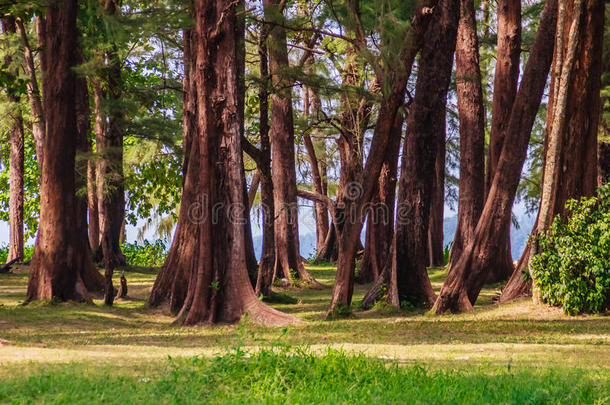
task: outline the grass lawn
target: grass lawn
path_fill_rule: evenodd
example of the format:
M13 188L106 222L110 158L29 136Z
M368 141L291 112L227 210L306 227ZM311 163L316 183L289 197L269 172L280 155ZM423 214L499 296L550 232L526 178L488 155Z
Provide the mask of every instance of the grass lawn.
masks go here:
M283 289L277 290L297 298L298 304L273 304L279 309L302 318L304 323L286 328L264 328L244 320L240 326L202 326L185 328L172 325L173 318L162 310L145 308L144 304L157 272L145 268L126 271L130 298L105 309L98 300L95 305L39 303L21 307L27 282L27 268L19 268L12 274L0 275L0 403L89 403L93 402L120 403L198 402L299 403L311 402L483 403L585 403L610 404L610 319L607 315L567 317L557 308L533 306L528 299L499 307L492 302L499 286L486 286L473 313L435 317L420 311L396 311L381 307L364 313L356 308L367 286L356 286L353 317L325 321L324 314L330 299L334 269L328 266L311 266L308 271L327 287L323 289ZM446 275L440 268L429 271L434 286L438 291Z

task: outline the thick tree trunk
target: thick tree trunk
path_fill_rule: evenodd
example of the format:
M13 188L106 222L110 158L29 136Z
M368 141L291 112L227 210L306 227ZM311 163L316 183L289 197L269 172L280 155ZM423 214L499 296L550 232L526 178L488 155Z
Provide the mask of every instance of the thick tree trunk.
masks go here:
M114 266L127 264L120 245L121 231L125 213L124 181L123 176L123 147L124 117L120 101L122 94L121 88L122 74L122 64L114 43L106 56L108 63L107 75L104 79L108 90L104 91L96 89L96 100L102 101L99 110L96 105L96 113L103 112L102 117L96 117L104 120L105 126L104 130L100 132L96 131L96 152L98 156L98 162L96 170L97 181L100 245L107 238L109 242L109 249L107 253L111 255L110 261ZM106 11L110 15L115 15L120 12L118 0L109 0L104 3ZM98 248L98 258L105 258L106 252ZM109 100L106 104L105 99Z
M490 266L494 265L498 248L503 242L502 219L510 216L523 164L525 160L532 127L539 107L552 59L557 9L557 0L550 0L545 3L539 27L510 116L504 136L510 136L510 142L505 142L484 208L476 228L473 240L464 250L459 259L451 269L434 307L434 311L438 314L450 311L458 312L472 309L480 290L487 279Z
M184 192L192 192L201 204L196 213L201 214L194 233L188 235L195 248L193 255L183 258L189 262L190 273L187 296L178 317L186 326L204 322L238 322L245 313L256 322L275 325L282 325L294 322L298 319L270 308L258 300L250 283L246 268L244 224L247 208L241 171L243 166L238 111L238 76L236 64L236 49L238 40L235 33L237 18L235 10L236 4L226 0L194 0L193 5L193 27L190 57L195 60L196 69L191 72L193 84L197 92L194 109L196 129L192 142L198 146L190 148L189 166L196 160L199 166L197 174L199 181L195 188L186 179ZM198 149L197 154L191 152Z
M485 137L484 105L479 62L479 44L477 35L474 2L470 0L462 0L456 50L456 80L460 129L460 181L459 192L458 221L450 257L450 268L456 263L465 247L472 242L476 226L482 212L484 200L485 166L484 159Z
M76 17L78 6L75 0L47 1L45 31L41 32L44 57L54 62L45 65L44 108L47 117L44 149L46 158L41 177L41 208L39 229L30 271L26 301L41 300L54 298L62 300L90 300L83 278L83 270L93 266L88 252L86 235L82 235L74 229L79 220L78 203L76 198L75 159L79 135L77 124L77 79L74 68L77 63L79 45L77 38Z
M360 265L359 273L356 282L361 283L369 283L378 278L386 265L388 259L394 231L394 217L398 159L400 148L401 136L404 119L400 111L397 116L386 154L385 153L377 190L368 210L365 246L365 250Z
M381 100L376 124L366 164L356 181L352 183L352 192L345 194L350 196L349 206L346 205L346 212L351 213L349 221L344 222L342 232L339 233L337 271L328 315L332 315L338 310L350 307L353 293L354 275L354 261L366 212L366 206L370 201L376 187L385 155L388 149L399 108L403 105L407 82L411 71L414 59L422 45L424 33L431 18L433 8L436 2L420 2L416 8L411 28L405 35L400 48L399 57L402 66L398 66L392 70L382 79L388 83L388 90Z
M282 0L264 0L265 19L279 23L270 26L269 35L269 68L273 90L271 96L271 137L273 144L273 162L272 169L274 181L275 215L275 244L276 250L275 275L289 280L297 279L304 283L319 286L319 283L305 270L300 254L297 195L296 190L296 177L294 143L294 133L291 80L287 78L285 70L288 66L288 59L285 30L281 25L283 21Z
M459 17L460 4L459 0L442 0L434 10L434 19L426 33L426 39L418 65L418 74L415 97L407 121L407 133L404 146L398 195L398 204L395 247L392 271L395 275L396 284L388 287L398 298L399 302L405 301L418 306L431 306L434 302L435 296L426 269L428 261L428 228L438 146L445 138L445 118L448 87L450 83Z
M438 138L437 149L437 155L435 161L435 170L433 187L431 199L428 235L428 265L434 267L439 267L444 265L443 247L444 235L444 208L445 186L445 156L446 150L445 135Z
M9 137L10 150L9 157L9 247L7 263L17 259L22 261L24 256L24 135L23 118L21 108L19 104L20 100L18 95L8 88L8 99L10 107L10 117L11 121ZM15 34L16 30L15 18L11 16L2 18L2 32L6 35L11 35ZM12 63L12 55L6 55L4 59L5 65L10 68ZM13 73L17 76L19 72L17 67Z
M579 46L576 53L572 71L567 90L566 121L560 135L560 141L557 164L559 172L556 176L556 184L551 193L551 208L552 216L560 215L565 219L565 204L568 199L594 195L597 182L597 149L598 119L601 108L599 94L601 83L604 17L603 2L599 0L586 0L584 4L580 33L578 39ZM503 303L530 293L531 283L526 282L521 276L522 271L527 269L527 250L503 291L499 302ZM551 121L553 115L555 94L553 90L550 97L547 127L552 128ZM566 10L567 27L571 25L573 4L569 1ZM565 28L564 33L566 40L570 28ZM556 77L555 69L553 69L553 82ZM600 169L602 162L600 153ZM555 65L559 62L554 58Z
M499 160L506 134L506 130L518 87L521 44L521 0L499 0L497 10L498 27L497 38L497 49L492 108L492 114L487 162L486 185L486 198L490 191L492 181L499 164ZM489 267L488 281L498 281L507 279L513 271L510 236L511 212L504 217L495 219L499 222L498 232L503 236L499 240L493 260Z

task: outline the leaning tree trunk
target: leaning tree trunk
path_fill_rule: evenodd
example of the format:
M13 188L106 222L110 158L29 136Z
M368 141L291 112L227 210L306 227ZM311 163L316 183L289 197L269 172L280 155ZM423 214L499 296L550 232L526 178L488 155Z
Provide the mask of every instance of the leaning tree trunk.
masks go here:
M415 97L407 121L407 133L404 147L399 186L395 249L392 270L395 276L396 285L390 285L388 289L397 294L399 302L407 301L416 306L431 306L436 298L426 271L428 260L428 225L435 174L435 165L438 146L445 138L445 121L447 94L450 82L455 48L460 6L459 0L442 0L435 9L434 20L426 33L426 39L418 65L418 74Z
M557 0L550 0L545 3L540 23L523 76L520 88L517 94L504 135L511 138L509 143L505 141L493 181L472 241L464 250L460 258L450 270L449 275L442 288L433 310L438 314L450 311L458 312L472 309L478 295L488 276L489 267L494 265L498 247L503 242L502 219L510 216L520 177L522 167L524 163L532 127L538 111L552 59L557 9Z
M593 196L597 183L597 150L598 119L601 107L599 96L601 82L604 20L603 2L587 0L584 4L580 33L578 39L579 46L576 53L572 71L567 90L566 121L561 132L557 166L559 171L551 197L551 208L552 216L560 215L565 219L565 204L567 200L584 196ZM529 252L527 248L512 277L502 292L499 302L503 303L531 293L531 282L524 280L521 276L522 271L527 271L527 259ZM566 15L568 28L572 21L573 4L569 2L566 9ZM550 113L554 110L553 101L556 93L552 92L548 109ZM547 125L552 128L551 121L553 114L549 113ZM569 29L565 29L563 34L567 37ZM558 64L555 57L553 64ZM556 76L554 68L553 81ZM602 161L600 153L600 169Z
M434 267L439 267L444 265L443 245L444 237L444 210L445 188L445 157L446 149L445 136L437 138L437 155L435 161L435 171L433 187L431 198L428 237L428 265Z
M276 254L275 275L287 280L298 279L305 283L315 285L320 285L306 270L301 259L300 252L294 141L294 132L292 98L292 80L286 76L286 68L289 66L286 41L286 32L282 25L284 20L282 14L283 1L277 0L264 0L266 19L277 23L270 26L269 35L269 68L273 90L271 96L271 137L273 144L273 163L272 167L274 182L275 212L275 240Z
M383 163L375 196L368 211L365 246L365 250L360 265L359 273L356 279L358 283L369 283L380 277L388 259L394 230L394 218L398 160L400 149L401 136L404 119L400 111L397 115Z
M89 294L83 279L83 270L93 266L89 254L86 235L76 232L74 228L79 221L78 204L76 196L75 159L79 135L77 124L77 79L74 69L78 59L78 33L76 25L76 17L78 5L76 0L64 0L62 1L48 1L45 18L45 30L41 32L44 57L49 61L44 72L44 110L47 117L44 143L45 159L41 176L40 224L30 271L26 302L55 298L62 300L89 300Z
M400 47L399 56L400 65L389 71L383 79L388 83L388 93L384 95L380 103L378 115L365 166L354 184L353 200L348 201L347 212L353 213L352 218L343 224L343 230L339 235L338 248L337 271L328 315L332 315L338 310L350 307L353 293L355 257L366 212L366 206L371 200L379 177L384 157L388 150L399 108L403 105L407 84L415 57L421 48L426 29L432 18L435 1L429 2L422 1L417 5L412 24L404 36Z
M492 181L498 166L501 152L507 132L506 130L518 87L521 46L521 0L499 0L497 10L498 27L497 40L497 49L492 108L492 114L487 162L486 185L486 197L489 193ZM504 217L495 219L502 225L498 229L502 236L499 240L493 260L489 267L488 281L498 281L507 279L513 271L513 266L510 241L511 212Z
M24 255L24 135L23 118L20 104L19 106L20 99L16 92L10 88L7 89L10 108L10 118L11 122L10 126L9 139L10 148L9 157L9 232L9 248L7 262L18 260L23 261ZM15 34L16 30L15 18L11 16L2 18L2 30L5 35L11 35ZM13 61L11 55L6 55L4 59L5 66L10 68ZM17 76L19 72L17 67L13 73Z
M485 175L484 150L485 146L485 115L479 60L479 44L477 34L474 4L473 0L462 0L456 50L456 80L460 136L460 174L458 216L457 226L450 257L450 267L454 265L461 255L463 250L472 240L476 226L483 208Z
M244 218L247 212L242 173L243 165L238 112L238 93L236 58L237 37L235 27L237 23L236 4L227 0L194 0L192 8L194 25L189 56L197 68L191 72L194 89L197 93L193 99L195 103L195 131L192 142L197 148L190 147L189 167L194 161L198 162L198 185L185 182L184 191L193 192L201 204L197 212L202 219L195 224L195 232L187 236L196 248L191 256L185 257L191 270L186 298L178 317L186 326L204 322L238 322L246 312L254 321L267 324L280 325L296 322L296 318L272 309L258 300L248 278L245 253ZM191 152L199 148L197 154Z

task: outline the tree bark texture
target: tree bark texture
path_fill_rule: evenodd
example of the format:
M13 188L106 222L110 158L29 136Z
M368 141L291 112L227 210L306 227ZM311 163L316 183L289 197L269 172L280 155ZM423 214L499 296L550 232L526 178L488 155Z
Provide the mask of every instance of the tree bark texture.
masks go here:
M479 44L477 35L474 2L470 0L462 0L456 50L456 81L458 104L458 112L460 127L460 178L457 228L452 246L450 258L450 267L456 263L465 247L472 241L475 229L483 208L485 192L485 159L484 155L485 143L485 113L479 61Z
M192 184L186 178L184 192L192 193L199 204L191 213L191 218L182 217L182 222L189 221L195 225L192 233L186 236L194 248L191 256L181 256L186 261L190 271L186 298L178 317L186 326L204 322L238 322L246 312L255 322L277 325L282 325L295 322L296 318L271 309L257 299L248 277L245 248L245 227L247 210L242 171L243 164L240 132L238 74L236 55L238 40L235 28L237 23L236 4L227 0L195 0L192 4L192 17L194 22L189 56L194 62L190 79L197 96L193 97L195 130L192 140L187 177L193 163L198 162L197 184Z
M498 248L503 242L504 236L501 231L504 225L502 219L510 216L521 172L525 159L531 131L541 100L552 60L557 10L557 0L550 0L545 3L540 23L523 76L520 88L517 94L504 135L511 140L504 143L496 172L472 241L464 250L459 259L449 271L449 275L434 306L434 310L437 314L449 311L457 312L471 310L482 287L487 279L490 266L494 265Z
M405 301L418 306L431 306L434 302L435 296L426 269L428 262L428 228L435 175L435 166L439 143L445 140L445 121L447 93L450 82L456 43L460 6L459 0L442 0L435 9L434 18L426 33L426 38L418 65L419 66L415 97L407 121L407 132L404 146L398 195L399 208L397 212L396 239L392 271L395 275L396 284L388 287L398 297L399 303Z
M23 117L20 105L19 106L20 98L11 88L7 89L10 108L10 118L11 122L9 136L9 246L7 263L18 259L22 262L24 255L24 157L25 159ZM16 31L15 17L10 16L2 18L2 32L7 36L14 35ZM18 77L19 68L11 69L13 61L12 55L7 54L4 59L4 63L9 69L13 70L11 73Z
M79 136L77 120L77 78L74 69L78 59L78 34L76 25L77 1L73 0L47 1L44 29L41 33L44 58L54 62L44 65L44 110L47 117L44 144L46 158L41 177L41 201L40 224L30 271L26 301L41 300L55 298L62 300L89 300L89 293L83 277L85 270L93 268L87 245L87 236L73 230L80 219L76 195L75 160Z

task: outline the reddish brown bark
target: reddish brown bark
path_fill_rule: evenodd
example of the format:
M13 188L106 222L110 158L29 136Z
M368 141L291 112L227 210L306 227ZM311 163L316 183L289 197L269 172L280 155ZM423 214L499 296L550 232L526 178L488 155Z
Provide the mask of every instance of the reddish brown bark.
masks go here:
M274 205L273 180L271 166L271 144L269 136L269 119L268 115L269 103L269 93L267 87L269 83L267 48L266 44L268 32L268 28L265 24L261 30L258 53L260 60L259 64L262 83L259 89L260 112L259 119L260 143L260 160L257 164L261 175L261 200L263 220L263 241L255 291L256 296L271 297L271 287L274 275L275 255Z
M472 241L477 223L482 212L484 199L485 167L484 159L485 137L484 105L479 62L479 44L477 35L474 2L470 0L462 0L456 50L456 80L460 129L460 175L458 217L457 226L450 257L450 267L456 263L465 247Z
M43 162L43 142L45 131L45 120L40 92L37 79L33 52L30 46L29 41L23 20L18 16L15 20L18 32L21 38L24 56L23 63L23 67L29 79L27 86L28 95L30 102L32 117L32 131L35 142L36 153L40 173ZM41 65L41 70L45 67Z
M523 164L525 160L532 127L539 107L552 59L557 9L557 0L550 0L545 3L539 27L510 116L504 136L510 136L510 142L505 142L484 208L476 228L473 240L464 250L459 259L451 269L434 307L434 311L438 314L450 311L456 312L470 310L488 276L490 266L494 265L498 248L503 242L502 219L510 216Z
M269 61L269 69L273 90L271 96L271 131L273 163L272 170L274 181L275 217L275 246L276 250L275 275L287 280L298 279L307 284L320 285L306 270L301 259L298 224L298 215L295 160L294 143L294 131L291 81L286 75L285 69L289 66L286 41L286 32L282 25L283 1L277 0L264 0L265 19L279 23L270 26L268 47Z
M607 182L610 175L610 143L603 142L599 142L598 147L598 187L604 184Z
M498 166L511 111L517 91L518 86L521 45L521 0L502 0L498 2L497 13L498 24L496 65L492 106L492 114L487 162L486 185L486 197L489 193L492 181ZM489 267L489 281L497 281L507 279L513 271L510 241L510 227L511 215L509 214L505 217L496 219L501 225L498 229L502 236L497 246L494 261Z
M23 260L24 254L24 135L23 118L21 108L19 104L20 98L14 89L7 88L8 99L10 106L10 114L11 126L9 136L10 149L9 156L9 247L7 263L16 259ZM15 17L10 16L2 18L2 32L6 35L14 35L16 31ZM7 54L4 59L5 65L10 68L13 61L11 54ZM18 76L18 68L13 70L12 74Z
M426 269L428 261L428 228L438 146L445 138L445 121L447 93L450 82L455 48L460 6L459 0L442 0L434 10L434 19L426 33L419 65L415 96L407 121L407 132L404 146L398 195L399 208L397 214L396 238L392 271L395 275L396 284L388 286L391 292L397 294L398 302L406 301L414 305L428 306L433 304L435 297Z
M100 244L103 249L98 249L98 258L102 258L106 261L106 254L110 255L109 260L114 266L127 264L120 245L121 233L125 212L124 182L123 175L123 148L124 116L120 101L122 94L121 88L122 74L122 63L119 57L116 44L112 44L110 51L106 53L105 57L108 62L107 73L103 79L107 90L96 88L96 100L101 102L100 108L96 108L96 113L102 113L101 117L95 117L104 120L104 126L103 131L96 131L96 152L98 156L96 171L99 222ZM120 10L118 0L109 0L104 2L105 11L110 16L118 14ZM106 239L108 240L108 250L104 251L102 242Z
M401 65L391 70L383 80L387 80L388 90L380 102L378 116L365 167L360 173L353 184L357 185L356 189L355 198L349 200L349 205L346 210L355 214L349 216L350 220L345 222L339 235L338 249L337 272L328 315L333 314L337 310L350 307L353 293L354 277L354 262L361 231L365 217L364 207L370 201L377 184L384 156L387 151L398 110L403 105L407 82L410 74L415 57L422 45L423 36L430 21L431 11L436 2L423 2L418 4L414 15L412 27L405 35L400 48L399 59Z
M235 28L237 23L235 4L227 0L194 0L192 8L194 27L192 33L190 57L195 60L196 69L191 72L192 82L197 92L194 109L196 128L192 143L197 144L198 154L190 153L189 166L196 160L199 164L197 188L190 190L193 186L185 181L185 191L194 192L201 205L196 211L200 216L194 233L188 236L196 248L191 256L187 258L191 268L186 299L179 314L185 325L190 325L205 322L238 322L246 312L257 322L276 325L294 322L296 318L273 310L258 300L250 283L246 267L244 226L247 209L241 170L243 166L238 108L238 76L236 64L236 49L238 41Z
M394 228L394 218L398 159L400 148L401 136L404 119L402 114L398 112L386 155L385 154L377 189L368 210L365 246L364 253L360 265L359 273L356 279L357 283L369 283L378 278L386 265L391 246Z
M99 233L99 217L97 193L96 172L96 165L93 160L89 160L87 170L87 187L88 209L88 229L89 245L92 252L96 252L99 247L99 242L100 238ZM91 152L91 147L89 147L89 152Z
M194 236L197 232L197 223L200 219L198 211L201 207L196 198L196 192L199 186L199 144L193 141L196 136L196 120L195 101L197 97L197 92L192 73L195 68L195 60L192 56L192 30L185 30L183 35L185 72L183 82L183 185L178 222L172 243L165 262L155 281L147 304L152 307L167 304L171 313L177 313L183 306L192 269L192 261L197 249L197 241Z
M76 17L78 6L75 0L47 1L45 30L41 33L44 58L54 61L46 65L44 87L44 109L47 116L44 149L47 158L42 170L40 224L30 271L26 301L56 298L62 300L89 300L89 295L83 278L83 269L92 269L92 262L88 252L86 235L75 231L75 225L82 221L78 212L78 204L76 196L75 161L77 146L79 142L79 131L77 121L77 79L74 68L77 63L79 46L77 38Z
M583 5L580 33L578 37L578 47L567 90L566 120L560 138L558 165L560 169L557 175L551 198L551 211L553 216L560 215L565 219L565 204L568 199L594 195L598 183L597 148L598 125L601 105L599 95L601 84L604 18L604 6L601 0L586 0ZM527 270L527 261L522 257L509 282L503 290L499 302L507 302L520 296L529 294L531 285L521 277L522 270ZM564 31L564 54L567 50L569 33L572 22L573 3L567 2ZM547 128L550 128L552 114L548 113ZM552 113L554 106L551 100L547 110ZM553 69L552 80L555 80L556 69ZM553 100L554 89L548 99ZM552 64L556 65L556 57Z
M445 186L445 155L446 151L445 136L437 138L437 155L435 161L435 172L430 207L430 211L428 235L428 265L434 267L439 267L444 265L443 245L444 237L444 208Z

